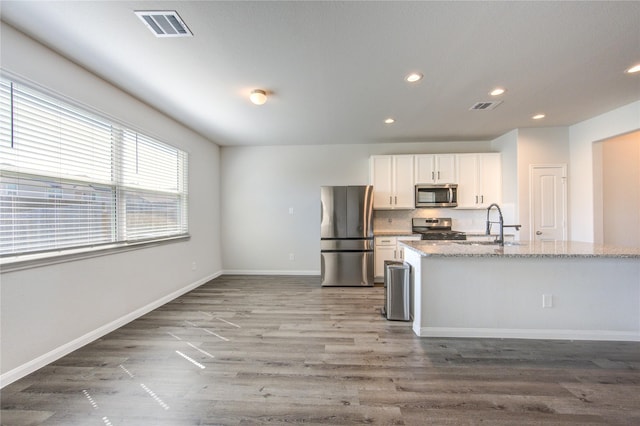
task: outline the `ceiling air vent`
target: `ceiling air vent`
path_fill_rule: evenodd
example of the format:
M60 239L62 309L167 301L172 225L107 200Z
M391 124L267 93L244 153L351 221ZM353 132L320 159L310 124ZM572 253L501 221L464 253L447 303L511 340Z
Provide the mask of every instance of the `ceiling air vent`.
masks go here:
M193 35L176 11L135 11L135 13L148 28L158 37L190 37Z
M502 101L494 101L492 102L478 102L472 106L469 110L491 110L495 109L498 105L502 103Z

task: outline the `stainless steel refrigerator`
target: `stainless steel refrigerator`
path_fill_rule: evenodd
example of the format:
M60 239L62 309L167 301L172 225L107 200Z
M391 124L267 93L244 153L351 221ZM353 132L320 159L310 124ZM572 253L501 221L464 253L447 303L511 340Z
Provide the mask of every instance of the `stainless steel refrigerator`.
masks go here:
M373 186L321 186L321 278L322 286L372 286L374 278L373 227L372 217Z

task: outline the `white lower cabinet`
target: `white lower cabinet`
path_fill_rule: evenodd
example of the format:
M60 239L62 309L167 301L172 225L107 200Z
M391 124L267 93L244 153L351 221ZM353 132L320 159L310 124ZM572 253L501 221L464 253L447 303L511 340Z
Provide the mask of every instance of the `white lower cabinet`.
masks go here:
M383 282L384 278L384 262L387 260L404 261L404 250L398 243L402 241L413 240L419 240L422 238L418 235L399 235L397 236L381 236L375 237L374 258L375 282Z
M396 237L375 237L374 258L374 266L375 275L374 282L382 282L384 275L384 262L387 260L396 260L397 250L397 242Z

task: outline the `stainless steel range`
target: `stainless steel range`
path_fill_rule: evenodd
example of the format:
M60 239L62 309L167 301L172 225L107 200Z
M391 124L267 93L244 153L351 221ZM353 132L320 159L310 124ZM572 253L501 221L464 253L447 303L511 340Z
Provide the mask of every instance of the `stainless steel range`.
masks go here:
M452 218L412 218L412 232L415 234L421 234L421 240L466 240L466 234L463 232L455 231L451 229L452 223Z

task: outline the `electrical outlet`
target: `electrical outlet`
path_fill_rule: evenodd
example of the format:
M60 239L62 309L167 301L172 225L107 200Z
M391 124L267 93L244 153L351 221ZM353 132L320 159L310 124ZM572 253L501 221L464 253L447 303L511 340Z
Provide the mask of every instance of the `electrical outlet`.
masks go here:
M551 308L553 305L553 298L552 294L543 294L542 297L542 307L545 308Z
M295 260L295 256L294 253L290 253L289 255L289 259L290 261L294 261Z
M193 262L192 263L191 268L194 272L197 268L197 265L195 261Z
M294 214L294 209L293 207L289 207L289 214L292 215Z

